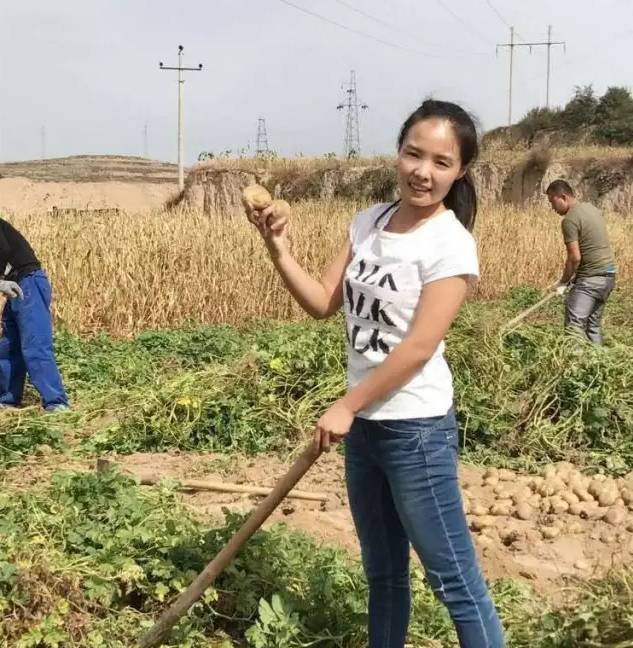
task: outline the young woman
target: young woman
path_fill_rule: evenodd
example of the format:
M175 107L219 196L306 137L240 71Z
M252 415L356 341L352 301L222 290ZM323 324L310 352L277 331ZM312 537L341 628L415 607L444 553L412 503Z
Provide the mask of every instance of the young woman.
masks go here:
M458 433L453 406L452 376L444 358L444 337L466 297L469 282L478 277L478 262L475 243L469 231L474 224L477 203L474 186L468 171L478 152L477 132L469 115L456 104L427 100L405 120L399 136L397 168L400 200L392 204L379 204L356 215L350 227L349 238L320 281L309 276L291 255L286 242L287 218L273 206L260 212L252 210L247 214L258 229L287 288L302 307L315 318L330 317L344 305L348 340L348 389L346 395L331 406L316 424L315 441L323 450L344 439L348 494L369 586L369 648L404 648L410 613L409 550L411 542L421 560L430 586L450 611L462 648L500 648L504 643L501 625L479 568L463 508L457 474Z

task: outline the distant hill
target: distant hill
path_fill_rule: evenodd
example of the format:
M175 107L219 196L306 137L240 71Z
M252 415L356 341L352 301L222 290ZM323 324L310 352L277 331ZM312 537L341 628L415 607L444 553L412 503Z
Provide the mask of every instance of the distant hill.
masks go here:
M22 177L35 182L107 182L114 181L138 183L177 183L177 165L170 163L129 156L99 155L81 155L68 157L18 162L0 163L0 179Z

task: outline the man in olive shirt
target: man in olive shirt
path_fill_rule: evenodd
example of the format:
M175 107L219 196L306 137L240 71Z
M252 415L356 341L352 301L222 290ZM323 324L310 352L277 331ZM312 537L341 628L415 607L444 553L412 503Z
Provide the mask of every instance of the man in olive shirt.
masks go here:
M572 281L566 301L565 325L568 330L581 335L596 344L602 344L601 323L605 305L615 285L616 269L614 258L609 242L606 224L601 211L589 203L580 202L575 198L573 188L565 180L556 180L550 184L546 191L548 198L553 209L562 217L562 232L567 251L567 259L558 290L559 294L564 294Z

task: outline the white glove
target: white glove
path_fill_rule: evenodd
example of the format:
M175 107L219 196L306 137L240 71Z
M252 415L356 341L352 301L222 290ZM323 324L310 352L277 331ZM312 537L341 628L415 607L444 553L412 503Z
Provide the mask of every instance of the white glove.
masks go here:
M568 284L559 284L556 289L556 294L559 296L563 296L568 290Z
M23 301L24 295L22 290L20 286L15 282L11 281L0 280L0 293L5 295L8 299L16 298L16 297Z

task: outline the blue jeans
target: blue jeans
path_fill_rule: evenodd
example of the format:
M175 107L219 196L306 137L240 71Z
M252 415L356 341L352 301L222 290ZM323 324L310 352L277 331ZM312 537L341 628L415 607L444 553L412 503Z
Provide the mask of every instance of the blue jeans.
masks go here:
M433 418L378 421L356 418L345 440L346 474L349 501L361 548L363 565L369 586L369 648L404 648L410 614L409 552L411 542L423 565L428 582L436 595L447 608L455 625L461 648L501 648L504 644L502 628L479 567L462 504L457 471L458 430L452 409L447 415Z
M68 404L68 400L55 359L53 345L52 322L50 311L51 299L51 286L45 273L40 270L25 276L18 282L24 294L24 300L16 298L7 300L2 316L4 335L0 341L0 404L19 405L22 400L27 371L32 383L39 393L44 407Z

